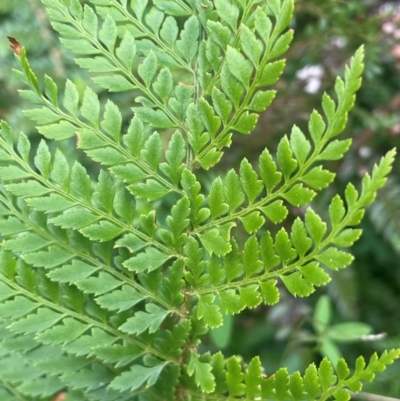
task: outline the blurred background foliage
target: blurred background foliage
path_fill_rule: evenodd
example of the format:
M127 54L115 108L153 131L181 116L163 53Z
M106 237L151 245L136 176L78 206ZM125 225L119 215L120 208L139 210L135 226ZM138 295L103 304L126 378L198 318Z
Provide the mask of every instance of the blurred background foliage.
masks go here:
M288 61L284 76L277 86L278 94L273 104L261 117L255 133L249 137L237 135L231 148L225 155L220 165L202 178L205 187L218 174L236 165L241 158L246 157L255 163L263 146L274 152L278 141L295 124L306 130L308 117L313 108L320 108L320 98L324 91L332 92L336 75L343 73L344 66L357 48L364 43L366 52L366 66L363 84L345 134L353 139L353 146L343 161L332 163L331 167L337 174L337 180L312 205L322 216L326 213L328 200L337 192L341 193L349 181L359 183L363 172L371 170L373 164L388 150L400 145L400 2L379 0L298 0L292 27L295 31L295 40L287 56ZM344 271L333 274L333 281L325 288L307 299L296 299L288 294L284 295L280 303L272 308L262 307L244 312L237 317L226 317L224 326L212 332L204 344L205 348L215 351L221 348L226 355L241 354L245 361L260 353L267 375L281 366L287 366L290 371L302 370L312 361L318 362L324 354L334 360L343 355L352 363L359 354L366 356L389 347L400 347L400 157L398 157L391 179L368 212L363 224L364 234L353 249L356 259L352 266ZM27 49L31 63L38 76L51 75L62 87L67 76L82 88L89 82L89 76L76 67L70 54L61 46L47 19L45 11L39 0L0 0L0 118L8 120L16 130L24 130L37 143L39 139L31 122L23 116L22 110L27 106L17 93L18 84L10 72L16 65L6 37L16 37ZM400 398L400 364L395 364L370 385L365 386L367 391ZM115 99L125 113L128 121L135 94L119 94ZM67 153L74 153L74 146L68 141L62 145ZM99 167L87 163L94 173ZM293 210L293 215L303 212Z

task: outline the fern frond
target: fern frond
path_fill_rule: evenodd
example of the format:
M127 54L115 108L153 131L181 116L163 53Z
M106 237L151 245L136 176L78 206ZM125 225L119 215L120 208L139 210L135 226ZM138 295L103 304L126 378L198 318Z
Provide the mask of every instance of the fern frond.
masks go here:
M160 366L157 377L167 363L173 363L171 358L179 356L178 349L189 327L178 325L174 331L180 341L165 338L165 343L169 343L169 350L162 350L152 346L148 339L143 338L139 340L125 334L107 323L108 317L106 312L98 308L93 302L86 300L79 291L60 287L39 273L35 273L28 264L13 261L9 253L2 251L1 258L3 262L0 266L3 285L3 300L0 310L1 319L11 319L10 334L7 344L18 348L25 356L29 356L29 350L43 344L51 348L60 349L60 364L49 364L49 358L58 358L54 352L44 352L41 363L39 356L34 359L39 369L56 379L51 381L57 383L57 378L69 388L85 391L90 391L105 387L114 380L118 383L119 374L127 370L125 366L140 370L140 365L133 364L147 355L168 360L163 363L158 359ZM119 399L121 393L115 392L113 399ZM37 343L31 338L33 334ZM29 382L32 387L35 382ZM170 332L166 331L163 336ZM104 363L95 362L99 360Z
M351 140L331 140L343 131L348 113L354 102L354 95L361 83L360 76L363 70L363 49L361 48L352 60L344 82L338 77L337 86L338 105L325 93L323 100L323 106L327 124L318 112L314 111L309 120L309 127L310 135L313 141L313 150L310 142L298 127L294 127L289 138L283 137L278 146L277 157L277 164L273 159L268 150L264 150L259 159L259 174L257 174L246 159L241 162L239 177L232 169L222 180L218 178L212 185L208 201L212 217L211 221L198 229L198 233L239 219L250 234L255 232L263 226L266 218L274 224L282 222L288 213L283 201L297 207L305 205L311 201L319 190L327 187L333 180L335 175L322 167L320 162L340 159L350 147ZM266 196L259 196L266 190Z
M382 159L379 165L375 165L372 176L366 175L363 180L361 194L356 190L352 184L348 185L345 192L347 207L338 195L333 198L329 207L330 221L330 232L328 232L326 223L310 208L306 212L304 222L299 218L295 220L289 233L282 228L273 239L269 231L264 232L259 242L255 236L248 238L241 253L233 239L231 242L232 250L217 261L201 262L203 256L199 252L199 245L195 240L186 246L187 264L189 268L193 293L199 300L197 316L202 319L211 327L217 327L222 324L222 316L218 311L218 306L214 303L215 293L219 296L222 310L226 313L238 313L246 307L253 308L263 301L268 304L273 304L279 301L279 292L276 286L278 277L292 295L304 297L310 295L317 287L327 284L331 279L322 266L332 270L344 269L354 259L349 253L342 251L338 247L349 247L361 236L361 230L348 228L359 224L364 214L364 209L372 202L376 195L376 191L384 185L394 159L395 149ZM220 270L223 266L222 272L217 276L212 272ZM220 234L215 231L215 242Z
M115 177L127 183L130 191L136 195L153 200L160 198L170 192L181 192L176 186L183 168L182 163L185 157L185 152L176 149L183 141L181 134L177 133L172 137L170 145L171 156L167 160L161 167L166 177L161 176L158 172L158 167L163 147L156 132L146 140L143 122L137 115L133 118L126 134L121 135L122 117L117 106L111 100L106 104L103 119L100 118L100 104L97 96L90 88L86 88L82 101L81 107L79 107L80 100L77 89L71 81L67 81L63 98L63 105L67 112L60 108L57 97L58 89L54 82L48 76L46 80L45 91L47 99L42 93L37 83L37 79L30 67L23 49L19 59L24 73L16 72L19 78L31 87L31 91L21 91L22 96L29 99L35 98L34 103L39 104L42 108L24 111L26 115L38 124L39 132L48 139L57 140L63 140L76 135L78 148L83 149L93 160L106 166ZM78 115L78 110L87 121L83 121ZM146 183L137 183L141 181Z
M22 132L17 139L8 123L0 123L0 353L16 373L11 375L0 367L0 393L6 400L43 400L65 390L69 401L150 401L294 399L349 400L348 390L359 392L362 380L370 380L400 355L397 349L372 358L368 366L358 358L353 377L343 359L335 368L325 358L318 368L311 364L303 375L282 369L265 378L259 357L254 357L246 367L239 358L200 352L200 338L210 329L222 325L223 314L235 314L263 303L271 305L279 301L279 281L293 296L307 296L331 280L327 271L343 269L352 261L352 255L341 249L352 246L362 232L356 227L390 173L395 151L390 151L363 181L359 192L349 183L343 198L336 194L330 202L327 223L310 207L286 229L269 230L268 223L280 224L288 217L288 206L305 206L334 179L334 174L321 166L323 162L342 158L352 141L335 139L343 130L362 79L363 49L358 50L342 78L336 80L337 103L325 94L322 100L323 115L315 110L309 120L309 139L297 126L279 142L276 157L263 150L256 169L244 158L237 173L234 169L213 181L207 194L193 168L207 169L218 163L234 132L250 134L261 112L273 102L275 91L265 89L277 82L286 63L280 58L292 40L293 32L287 28L293 13L293 0L130 0L89 0L83 8L79 0L42 0L64 45L77 55L76 64L88 70L101 88L116 92L134 91L133 117L126 130L122 109L109 99L103 107L95 90L86 87L81 96L76 86L67 79L63 94L49 76L44 77L44 91L29 64L24 47L16 57L22 69L15 74L29 87L20 94L38 107L25 112L48 142L77 137L77 147L102 166L94 181L80 162L67 160L66 156L43 139L33 155L30 141ZM239 221L248 235L244 241L238 241L233 230ZM136 198L160 202L137 209ZM156 211L157 204L170 210Z

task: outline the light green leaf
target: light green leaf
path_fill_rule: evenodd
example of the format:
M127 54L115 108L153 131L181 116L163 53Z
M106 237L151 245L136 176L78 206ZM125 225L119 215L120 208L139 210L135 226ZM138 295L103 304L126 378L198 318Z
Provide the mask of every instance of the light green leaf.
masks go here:
M114 310L120 312L131 309L135 305L146 298L137 291L128 285L124 285L121 290L119 289L107 294L96 298L96 302L102 307L109 310L114 311Z
M251 63L247 60L244 57L239 51L229 45L226 52L226 62L229 70L232 75L242 83L246 89L249 85L250 78L253 72L253 68Z
M91 183L90 178L87 173L83 166L76 161L72 168L71 173L72 182L71 183L71 189L73 193L79 197L84 199L89 202L91 201Z
M232 110L232 104L226 97L223 92L221 92L218 88L214 86L212 92L213 108L214 106L215 110L224 123L225 124L226 124L231 114Z
M139 75L143 80L146 86L146 87L150 87L150 85L152 82L157 70L158 66L157 58L153 52L150 52L140 65L139 64L138 71Z
M4 248L13 252L18 253L22 252L27 253L36 251L46 246L50 243L49 241L40 237L33 233L28 232L23 235L19 236L14 239L10 239L3 243Z
M332 270L336 270L344 268L348 266L352 262L354 258L351 254L341 251L334 247L330 247L325 251L317 256L316 258L326 266Z
M107 166L111 166L115 165L120 164L129 160L117 150L110 147L106 148L93 149L86 152L89 157L94 161L103 165Z
M152 86L153 89L160 99L164 104L167 103L174 86L173 78L171 73L169 69L167 68L163 68L158 75L157 79L153 85Z
M80 111L83 117L84 117L96 127L98 126L100 114L100 105L97 94L88 86L85 90Z
M176 43L176 47L181 54L188 63L191 64L193 59L197 52L198 43L198 39L200 32L200 28L198 20L195 16L191 16L190 18L186 20L183 31L181 32L180 39Z
M227 62L223 66L221 74L221 83L223 91L232 102L236 110L238 108L244 92L244 87L240 80L236 78L234 74L230 72ZM234 69L234 60L231 60L231 68ZM249 62L245 63L246 66L251 68L251 63Z
M162 371L166 365L166 363L162 363L153 367L145 367L138 365L133 365L130 371L126 371L117 377L111 382L110 387L116 390L121 391L128 391L126 390L134 391L138 389L145 384L149 387L154 385L157 381Z
M93 276L76 281L75 283L78 288L85 293L92 293L96 295L101 295L109 292L116 288L121 286L122 282L116 279L108 273L102 272L97 276Z
M305 217L305 224L308 232L314 241L317 246L320 243L324 237L327 230L327 226L325 222L323 222L321 218L310 208L308 208Z
M303 278L301 272L296 272L286 276L280 276L281 279L285 286L292 295L297 296L304 297L308 296L315 291L313 285Z
M252 234L258 231L264 224L265 223L265 219L260 215L260 212L256 211L253 212L243 217L240 217L240 221L241 221L245 229L248 233Z
M31 177L31 173L27 172L16 166L10 165L11 166L4 167L0 167L0 176L3 181L12 181Z
M302 184L298 183L300 184L295 184L292 188L288 189L290 190L281 196L291 204L298 207L304 205L308 203L315 197L316 193L316 192L307 188L304 188Z
M116 213L120 216L125 219L126 222L130 224L132 223L136 213L136 203L135 199L132 195L126 188L124 185L118 188L115 198L113 200L113 206Z
M143 248L146 246L146 243L144 242L135 235L131 233L129 233L125 235L120 239L115 242L115 247L125 247L132 253L134 253Z
M210 330L210 336L215 345L220 349L226 348L229 344L231 339L233 328L233 316L230 314L223 314L223 325L219 327Z
M263 296L263 301L268 305L272 305L276 304L279 300L279 291L276 285L277 285L277 281L275 280L268 280L270 281L263 282L259 282L262 298Z
M240 165L240 182L244 191L246 194L250 204L252 204L255 200L260 194L264 187L262 181L258 180L258 176L256 172L255 172L250 164L247 159L243 159Z
M220 231L216 228L215 228L208 231L203 234L199 235L199 238L204 247L210 255L214 254L218 256L224 255L230 251L231 247L229 242L221 236Z
M146 312L141 311L137 312L134 316L128 319L119 329L129 334L139 334L149 329L149 333L153 333L157 331L162 323L165 319L171 312L163 309L154 304L150 303L146 305Z
M27 228L25 224L15 217L12 216L7 219L0 219L0 231L1 235L9 235L16 234L27 231Z
M267 190L267 194L270 194L275 187L281 182L282 178L282 174L277 171L277 167L271 155L266 148L262 153L259 160L259 171Z
M47 251L40 251L27 254L23 254L23 259L28 263L36 267L52 268L63 264L69 260L74 257L74 255L65 251L57 246L50 246Z
M107 49L111 52L113 52L118 33L116 24L113 18L109 15L107 15L107 17L104 22L102 26L102 28L99 32L99 37L102 42L106 45Z
M286 181L290 178L292 174L295 170L297 166L297 163L293 156L292 150L291 150L289 141L285 135L281 140L278 145L277 154L277 160L280 167L282 171Z
M345 216L346 212L343 201L339 195L336 195L332 200L329 207L329 212L330 218L332 225L333 228L337 227L341 222Z
M323 136L324 133L326 129L326 125L321 115L315 110L314 110L311 115L309 122L308 128L311 136L313 140L314 144L318 145ZM326 99L326 93L323 98ZM329 113L329 117L330 116L334 114ZM334 104L333 102L333 107L335 107ZM324 100L323 103L324 105Z
M101 124L102 128L107 132L114 141L118 143L120 138L122 123L122 117L118 107L110 100L106 103L104 115L104 118Z
M277 399L281 400L286 399L290 397L290 393L288 392L288 388L289 376L287 368L280 368L275 374L275 391Z
M227 0L216 0L215 3L218 15L221 19L227 23L234 32L238 29L237 22L238 24L239 13L239 9L233 4Z
M258 83L259 86L270 86L275 84L279 79L286 65L285 60L280 60L275 62L266 64L262 72L260 80Z
M59 321L64 317L62 315L46 308L40 308L36 314L32 314L25 318L15 322L9 327L11 331L18 333L24 334L39 333L55 325Z
M136 54L136 45L134 37L126 30L122 39L120 46L117 48L116 53L119 58L125 65L129 70L132 70L134 61ZM104 24L103 27L104 30Z
M332 240L332 244L344 247L349 247L353 245L355 241L357 241L360 237L362 233L362 229L347 229L343 231L340 234Z
M286 33L279 37L274 46L269 56L270 60L277 58L283 54L288 50L293 38L294 30L290 30L286 32Z
M221 125L221 121L219 117L215 116L213 108L210 105L204 98L200 98L199 103L199 111L200 111L203 122L210 135L214 138L216 133L217 133Z
M98 56L90 58L79 58L75 60L76 62L81 68L86 69L90 72L99 73L106 73L115 72L119 69L106 58L101 56Z
M45 74L45 93L48 98L55 107L58 107L58 89L55 83L52 78Z
M94 215L89 211L85 209L81 208L75 208L70 211L66 213L60 215L56 217L51 220L52 223L65 229L71 228L76 229L80 229L84 227L88 226L94 223L99 218Z
M257 240L254 236L251 236L246 242L244 246L243 255L243 264L245 269L246 277L249 278L261 272L263 265L259 258L260 254L259 250L259 246Z
M284 228L281 228L277 234L275 240L275 249L281 260L284 265L286 265L294 259L297 255L297 253L293 247L288 235Z
M327 146L318 157L317 160L338 160L342 158L349 148L352 142L351 138L346 140L336 140L328 144Z
M255 27L260 36L264 42L264 43L268 45L270 39L272 28L272 24L271 20L267 17L266 13L259 7L258 7L255 12Z
M173 49L179 32L178 26L175 18L168 16L165 20L160 31L160 37L166 42L169 47L169 48ZM168 4L173 4L169 2Z
M70 176L70 167L66 157L58 148L54 154L53 167L50 176L53 181L64 189L69 189L70 181L71 181Z
M231 314L236 314L243 310L245 306L240 298L239 294L237 294L235 290L229 289L219 293L221 307L225 314L229 314L228 317ZM224 327L220 326L217 330L220 330ZM222 320L225 321L225 315Z
M223 50L226 50L226 48L229 43L231 37L231 33L229 29L218 21L207 20L207 27L209 31L210 36L214 42L218 44Z
M318 372L316 367L315 364L311 364L306 370L304 376L304 389L308 394L311 399L315 399L320 393L321 395L321 389L318 376Z
M168 0L154 0L154 4L161 10L165 12L170 15L177 16L181 17L191 15L189 10L191 9L185 8L182 5L177 2L172 2Z
M327 187L331 182L332 184L335 174L329 171L322 168L322 166L317 166L312 169L306 174L299 179L303 182L312 188L316 190L320 190Z
M176 123L172 122L165 112L161 110L154 110L150 108L146 107L134 107L132 109L137 116L145 123L147 123L156 128L160 128L164 129L171 128L176 128Z
M46 274L50 279L57 282L66 283L72 283L78 280L83 279L91 275L96 272L98 268L78 260L73 260L72 264L63 266L59 268L52 270Z
M81 336L85 332L87 331L87 326L84 324L74 319L70 318L67 318L62 321L62 324L54 326L54 327L41 333L36 337L38 341L44 344L62 344L70 342Z
M85 237L87 237L93 241L97 241L104 242L111 240L120 235L123 231L123 229L107 221L100 221L99 223L90 225L79 230Z
M194 374L196 384L200 387L201 390L207 393L213 392L215 388L215 380L214 376L211 371L212 371L212 367L210 363L201 362L196 354L192 353L190 359L187 369L188 375L191 376Z
M336 384L337 380L336 375L335 377L334 372L332 364L327 358L324 358L321 363L318 369L318 373L321 385L323 391L327 391L330 387Z
M242 369L239 361L236 356L233 356L227 360L227 368L226 381L228 388L230 398L231 397L242 396L245 392L245 384L242 382L244 378L244 374L242 373Z
M312 240L308 237L307 232L303 223L300 218L296 218L292 226L291 235L291 240L297 251L302 258L310 249L312 245Z
M125 78L123 76L116 74L112 75L105 75L93 77L92 80L102 88L106 89L111 92L118 92L129 91L135 89L135 86Z
M253 285L245 287L241 287L239 288L240 298L242 302L243 305L249 308L254 308L258 306L262 301L262 298L259 291L259 287L257 284L253 284Z
M128 365L140 356L143 352L136 344L129 343L122 345L118 344L108 345L101 345L94 348L93 351L97 358L107 363L111 364L115 364L115 367L122 367Z
M149 179L144 183L135 183L129 186L128 188L132 194L142 199L146 199L150 201L155 201L153 200L159 199L165 196L170 190L153 179Z
M70 138L74 136L78 128L72 124L64 120L60 122L60 123L37 127L39 131L45 138L58 141L64 140Z
M79 99L79 95L76 86L68 79L67 78L64 95L63 102L64 107L73 115L75 116L77 115Z
M254 66L258 67L263 48L262 42L257 39L255 34L246 26L244 25L242 28L240 37L242 48L247 57L251 60Z
M275 224L282 222L286 217L288 215L288 211L281 200L277 200L268 205L264 207L260 207L259 209L264 213L267 218Z
M280 257L277 254L275 249L273 240L269 231L266 231L261 238L260 244L260 248L262 259L263 259L266 272L270 271L275 267L279 265L280 261Z
M39 125L45 125L49 124L54 123L60 120L61 118L59 115L46 108L39 108L41 109L37 109L25 110L24 113L28 118L35 122Z
M0 305L0 315L4 318L11 318L17 320L33 311L40 306L33 302L22 296L16 296L14 299L6 301ZM3 286L1 287L6 291L5 294L10 293L9 287ZM14 291L11 292L14 293Z
M197 318L199 319L203 318L205 324L210 327L215 328L221 326L223 322L223 318L221 314L217 305L213 304L215 297L211 294L207 294L199 296L199 301L197 307Z
M311 284L316 287L325 285L331 281L330 277L323 268L321 268L317 262L311 262L306 265L299 268L305 279Z
M277 91L271 90L267 91L259 91L256 93L251 101L250 105L248 107L251 111L262 112L267 108L268 108L274 99Z
M290 142L291 148L300 166L304 164L311 150L311 145L302 132L297 126L294 126L291 132L290 138Z
M238 207L242 205L245 199L243 192L241 188L239 178L233 169L228 172L228 173L224 181L225 197L231 212L234 212Z
M153 271L159 268L170 259L171 256L163 253L152 247L148 247L144 252L139 253L131 258L125 261L124 265L128 270L140 273L146 271Z

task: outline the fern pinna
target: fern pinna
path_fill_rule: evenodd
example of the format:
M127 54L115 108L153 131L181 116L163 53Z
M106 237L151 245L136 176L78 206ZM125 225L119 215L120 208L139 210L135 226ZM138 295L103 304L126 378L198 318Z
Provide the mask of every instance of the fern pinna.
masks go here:
M335 195L330 203L327 223L307 204L334 180L334 174L322 166L323 162L342 158L352 141L336 139L344 129L363 70L363 49L357 51L343 77L336 80L336 101L326 94L322 97L322 112L312 111L307 134L296 127L280 140L275 157L265 148L255 168L244 158L238 167L214 179L209 191L202 190L196 171L209 169L219 162L234 133L245 135L253 131L259 115L274 100L275 90L267 89L278 81L286 62L280 58L289 47L294 32L287 29L294 7L292 0L88 0L84 6L77 0L42 0L64 46L77 55L76 64L90 72L95 85L111 92L133 91L136 97L129 125L125 125L119 106L111 100L101 104L95 91L88 86L81 95L74 83L67 79L61 92L51 77L45 75L42 86L30 67L24 48L14 47L21 68L15 74L26 86L20 95L36 106L26 112L44 138L33 153L29 139L22 133L16 138L8 123L1 122L0 155L1 202L0 323L0 400L48 400L62 392L68 401L281 400L349 400L349 391L359 392L362 380L369 380L400 356L400 349L372 356L368 365L360 356L352 373L342 359L335 367L325 357L319 366L310 365L303 375L282 369L267 377L257 356L246 365L236 356L225 358L222 353L200 353L200 338L223 322L223 314L238 314L245 308L277 304L282 286L295 296L305 297L330 281L329 270L344 269L353 257L342 249L353 245L362 232L356 227L390 171L395 151L390 151L363 181L360 191L349 183L343 197ZM67 159L56 142L76 137L76 146L102 168L94 182L81 163ZM136 198L152 202L167 198L174 203L166 218L157 215L158 201L136 211ZM286 220L289 206L307 208L288 229L268 230ZM236 242L233 227L248 232L247 240ZM165 152L161 136L170 138Z

